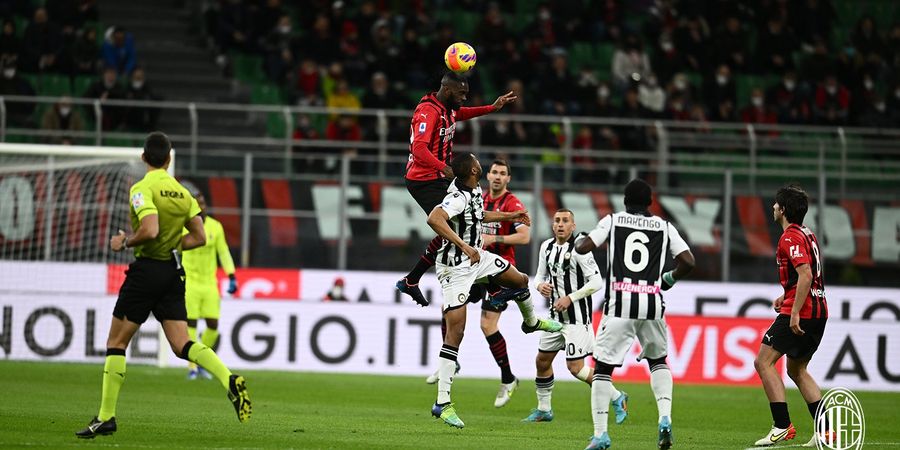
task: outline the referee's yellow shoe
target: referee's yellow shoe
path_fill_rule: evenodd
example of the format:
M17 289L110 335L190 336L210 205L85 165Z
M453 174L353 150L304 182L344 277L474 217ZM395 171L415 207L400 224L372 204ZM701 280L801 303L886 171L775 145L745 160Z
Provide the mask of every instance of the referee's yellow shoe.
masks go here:
M244 378L238 375L232 374L229 380L229 388L228 397L234 407L240 422L245 422L249 420L252 412L251 402Z

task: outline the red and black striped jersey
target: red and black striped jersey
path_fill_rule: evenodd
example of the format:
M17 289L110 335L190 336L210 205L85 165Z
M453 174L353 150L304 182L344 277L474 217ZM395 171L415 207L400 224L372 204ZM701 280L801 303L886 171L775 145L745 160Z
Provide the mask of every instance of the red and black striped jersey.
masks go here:
M525 209L520 200L514 195L508 191L495 199L491 197L489 192L484 192L484 211L512 212ZM520 222L491 222L482 224L482 233L484 234L508 236L514 234L517 227L522 225ZM513 245L496 243L485 247L485 249L501 257L512 264L516 266L515 255L515 250Z
M828 314L824 281L823 262L816 236L809 228L792 223L784 232L779 240L776 252L776 260L779 272L780 282L784 289L784 301L781 308L780 313L790 315L795 301L798 278L797 267L806 263L810 266L812 277L810 288L800 312L800 318L808 319L813 318L827 318Z
M443 178L442 169L451 162L453 140L457 120L466 120L493 112L493 105L474 107L462 107L458 110L449 109L437 99L436 93L432 92L422 97L413 114L410 127L410 154L406 169L406 179L416 181L429 181Z

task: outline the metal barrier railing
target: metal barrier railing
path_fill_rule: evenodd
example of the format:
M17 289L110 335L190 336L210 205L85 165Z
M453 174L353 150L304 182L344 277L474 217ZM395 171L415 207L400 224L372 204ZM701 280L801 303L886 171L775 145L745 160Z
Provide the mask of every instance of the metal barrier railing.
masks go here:
M701 122L585 117L494 114L460 123L457 133L467 134L468 144L458 143L456 147L481 154L508 153L532 163L536 161L561 170L558 183L571 188L584 160L602 161L603 165L651 167L656 173L656 185L664 188L676 185L671 174L690 172L720 173L726 168L747 179L744 189L755 191L760 177L811 173L824 169L842 196L847 193L848 183L863 173L867 179L900 180L900 129L887 129ZM103 145L106 139L130 139L138 142L145 136L144 132L111 131L103 129L103 118L109 108L148 108L180 111L189 121L186 134L170 134L174 141L187 144L189 149L178 149L189 160L181 167L190 174L206 171L199 159L202 154L229 155L228 149L239 148L270 159L276 153L281 159L277 172L289 177L318 176L314 174L295 173L294 162L296 158L329 154L349 147L365 152L354 159L370 161L375 170L361 174L351 171L353 178L387 178L392 164L408 152L408 141L391 136L391 121L401 128L411 115L407 110L345 109L319 107L163 101L107 100L72 98L71 103L85 108L93 117L93 129L80 131L44 130L10 123L9 106L15 104L54 104L60 100L56 97L0 96L0 142L16 135L39 139L66 136L89 141L94 145ZM293 133L296 116L326 118L336 114L350 115L369 122L375 137L366 141L294 140ZM558 146L488 146L484 139L485 127L498 121L558 127ZM204 117L222 113L238 113L247 117L248 126L259 127L269 120L278 120L283 127L284 135L279 137L202 134ZM638 133L642 144L634 148L575 148L574 137L578 128L588 126Z

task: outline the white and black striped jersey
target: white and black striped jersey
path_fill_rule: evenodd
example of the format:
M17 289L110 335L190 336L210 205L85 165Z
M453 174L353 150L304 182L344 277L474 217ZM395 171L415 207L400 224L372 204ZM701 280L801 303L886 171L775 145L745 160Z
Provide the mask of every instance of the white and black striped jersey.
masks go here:
M592 278L602 276L592 253L578 254L574 248L574 234L568 241L561 245L557 244L555 237L541 243L535 279L536 284L547 282L553 287L550 298L551 302L577 291ZM593 300L591 295L575 301L563 312L558 312L551 308L551 318L565 324L592 324L591 316L593 309Z
M661 277L665 267L666 249L672 257L690 249L673 224L663 219L649 214L618 212L602 218L595 229L589 234L596 247L608 241L608 261L605 275L607 279L604 309L604 314L622 318L637 319L657 319L663 317L665 306L661 290Z
M448 188L448 192L440 206L448 214L450 227L460 238L474 248L478 249L482 247L481 226L484 216L484 207L482 191L480 185L471 190L461 183L459 179L455 179ZM437 254L436 264L447 266L469 265L469 258L461 249L447 239L443 239L443 243Z

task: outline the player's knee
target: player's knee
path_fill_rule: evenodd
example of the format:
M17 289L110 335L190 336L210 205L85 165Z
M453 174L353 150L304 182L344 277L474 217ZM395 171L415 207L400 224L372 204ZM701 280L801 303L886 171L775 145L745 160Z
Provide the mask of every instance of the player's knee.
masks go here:
M767 370L770 366L767 361L766 361L758 355L757 356L754 360L754 367L757 372L757 373L761 373Z
M569 371L574 377L578 378L578 376L580 372L583 367L583 363L579 365L577 361L570 361L568 362L567 363L567 367Z
M518 279L518 284L514 287L519 288L524 288L528 287L528 276L524 274L520 273L520 277Z
M498 332L499 330L498 326L495 320L485 315L482 315L480 323L481 328L485 337L490 336Z
M799 365L787 364L787 373L790 378L795 381L803 377L805 371L805 367Z

